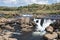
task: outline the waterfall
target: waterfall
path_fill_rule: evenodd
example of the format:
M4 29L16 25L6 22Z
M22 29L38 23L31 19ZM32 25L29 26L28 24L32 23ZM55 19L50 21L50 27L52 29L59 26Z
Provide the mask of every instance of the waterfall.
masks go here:
M37 34L40 35L38 34L42 35L46 33L45 28L47 28L50 24L55 22L55 20L47 19L35 19L34 17L34 22L35 22L37 26L36 25L36 33L35 32L32 34L36 34L35 35Z
M34 19L34 23L35 22L37 26L36 27L37 29L35 30L40 31L44 31L46 27L48 27L51 23L55 22L55 20L47 19Z

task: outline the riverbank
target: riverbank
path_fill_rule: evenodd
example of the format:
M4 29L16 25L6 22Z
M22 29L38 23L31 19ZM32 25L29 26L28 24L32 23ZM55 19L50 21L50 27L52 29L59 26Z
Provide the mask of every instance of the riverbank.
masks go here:
M21 12L20 11L20 10L16 11L0 11L0 14L38 14L36 15L41 14L60 14L60 10L38 10L34 12L33 11L31 12L27 11L29 12L23 12L25 11Z
M60 37L58 35L60 35L60 31L59 31L60 29L59 28L60 28L60 20L56 20L56 22L54 21L54 23L53 24L50 24L51 21L53 21L53 20L50 19L37 19L37 20L45 20L45 23L47 25L47 23L50 24L48 28L47 27L45 31L46 31L45 37L44 35L43 36L40 36L41 34L45 32L42 31L42 33L39 31L38 30L36 31L36 29L42 30L41 29L39 29L41 26L38 27L38 26L36 26L36 23L33 20L34 18L29 18L29 17L22 17L17 19L14 19L14 18L9 18L10 19L2 18L0 19L0 37L2 40L6 39L5 40L8 40L9 39L9 40L28 40L29 39L29 40L33 40L34 39L34 40L40 40L40 39L45 40L45 39L60 39ZM40 24L42 25L43 23L42 24L40 22L37 21ZM5 36L7 36L6 38ZM4 39L2 39L4 37ZM43 22L44 22L44 21ZM44 26L43 26L44 27ZM44 28L43 28L44 29ZM41 34L40 33L41 33ZM53 36L52 36L53 35ZM50 36L51 36L51 37ZM24 39L23 39L24 38Z

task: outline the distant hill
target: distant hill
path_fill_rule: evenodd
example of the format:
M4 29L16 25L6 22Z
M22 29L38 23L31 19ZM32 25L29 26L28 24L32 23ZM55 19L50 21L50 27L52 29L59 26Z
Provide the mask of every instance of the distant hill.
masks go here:
M4 6L0 6L0 11L13 11L17 10L17 7L10 7Z
M51 4L47 5L49 4L31 4L27 6L14 7L5 7L7 6L0 7L0 11L19 11L19 13L31 13L35 14L46 13L59 13L60 15L60 3L55 3Z
M32 9L30 8L41 10L60 10L60 3L56 3L54 4L55 3L51 4L47 5L49 4L33 4L26 6L22 6L18 7L18 9L21 8L28 8Z
M20 12L26 13L24 12L29 13L38 13L36 14L41 13L60 13L60 3L56 3L54 4L48 4L50 5L43 4L45 5L39 4L33 4L26 6L22 6L18 7L18 10L20 10Z

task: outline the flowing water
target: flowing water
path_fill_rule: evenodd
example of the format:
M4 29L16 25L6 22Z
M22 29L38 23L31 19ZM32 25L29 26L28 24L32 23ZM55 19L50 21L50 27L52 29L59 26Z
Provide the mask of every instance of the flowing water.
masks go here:
M55 22L55 20L47 19L34 19L34 20L37 25L36 28L37 26L37 31L44 31L46 27L48 27L51 23Z
M35 22L37 26L36 27L36 32L33 32L33 35L40 35L40 36L45 34L46 33L45 29L51 24L55 22L57 20L45 19L35 19L34 17L34 22Z
M34 22L36 23L36 28L35 32L29 33L30 34L25 34L25 36L23 37L22 35L22 38L20 38L19 37L16 39L21 40L19 39L25 40L23 38L26 37L25 39L28 40L45 40L41 37L47 32L45 30L48 26L49 28L49 25L55 22L56 22L57 18L58 19L60 19L59 16L60 18L60 15L51 15L49 16L48 16L44 18L41 18L37 19L39 18L34 18ZM29 16L23 15L25 17L32 17L28 15ZM55 16L56 16L56 17L55 18ZM27 35L28 35L29 36L27 36Z

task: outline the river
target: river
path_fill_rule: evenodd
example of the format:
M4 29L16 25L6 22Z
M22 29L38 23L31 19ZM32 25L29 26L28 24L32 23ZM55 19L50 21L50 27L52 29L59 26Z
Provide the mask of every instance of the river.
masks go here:
M45 28L49 26L51 24L55 22L57 21L55 20L60 20L60 15L49 15L47 16L43 17L45 18L34 18L34 20L32 20L36 23L37 27L36 25L36 31L34 32L25 33L21 33L18 31L19 32L14 32L12 35L12 37L17 39L18 40L44 40L43 37L44 34L46 33ZM32 17L34 15L22 15L22 17ZM20 28L16 27L15 28L15 30L18 30ZM19 16L16 17L17 19L21 17ZM16 26L16 24L14 25Z

